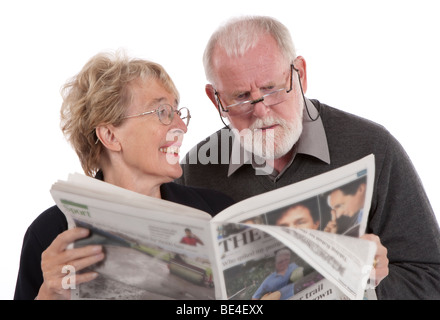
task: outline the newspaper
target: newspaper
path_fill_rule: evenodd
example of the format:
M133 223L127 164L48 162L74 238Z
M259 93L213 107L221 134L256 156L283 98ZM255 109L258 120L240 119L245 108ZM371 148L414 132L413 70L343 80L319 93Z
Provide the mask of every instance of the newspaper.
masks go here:
M168 201L145 196L80 174L71 174L66 181L60 180L53 184L51 193L56 203L66 216L70 227L83 226L92 230L89 238L75 242L74 247L97 243L104 245L106 259L91 268L99 273L99 277L93 281L76 286L73 281L68 282L71 286L73 299L279 299L367 299L366 289L376 250L375 243L359 238L365 231L372 196L374 176L374 154L362 159L324 174L244 200L231 206L212 218L208 213ZM360 212L350 218L343 215L337 219L336 209L332 210L329 195L358 182L362 184L363 195ZM303 220L305 207L314 215L312 227L293 227L285 222L286 212L293 208L302 208ZM66 276L75 277L74 271Z

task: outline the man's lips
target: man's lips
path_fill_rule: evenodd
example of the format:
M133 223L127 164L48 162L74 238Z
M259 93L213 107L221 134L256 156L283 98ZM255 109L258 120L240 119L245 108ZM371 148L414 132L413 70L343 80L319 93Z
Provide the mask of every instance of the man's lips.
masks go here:
M274 128L278 126L278 124L273 124L275 125L272 125L256 129L256 130L260 130L264 131L272 129L276 129Z

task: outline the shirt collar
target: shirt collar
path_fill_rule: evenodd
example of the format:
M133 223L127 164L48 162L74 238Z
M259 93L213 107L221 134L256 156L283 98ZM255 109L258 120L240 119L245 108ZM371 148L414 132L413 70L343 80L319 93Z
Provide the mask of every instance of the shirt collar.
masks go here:
M306 109L303 114L303 130L299 140L296 145L297 149L296 152L313 156L330 165L330 158L327 140L321 116L315 121L310 120L310 118L315 119L318 115L318 111L311 101L306 98L307 107L309 112L308 114ZM232 149L228 171L228 177L245 164L252 164L252 154L241 146L237 146L240 142L234 136ZM233 154L238 150L243 157L238 156ZM234 159L240 159L240 161L231 161ZM261 163L261 160L256 162Z

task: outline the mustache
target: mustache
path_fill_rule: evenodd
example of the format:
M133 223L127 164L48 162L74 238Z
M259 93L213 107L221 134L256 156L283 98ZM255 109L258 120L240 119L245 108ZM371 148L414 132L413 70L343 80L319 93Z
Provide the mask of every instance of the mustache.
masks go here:
M266 118L262 119L260 118L256 119L249 127L250 130L257 130L263 128L272 126L277 125L279 125L285 128L287 126L287 122L283 119L271 117Z

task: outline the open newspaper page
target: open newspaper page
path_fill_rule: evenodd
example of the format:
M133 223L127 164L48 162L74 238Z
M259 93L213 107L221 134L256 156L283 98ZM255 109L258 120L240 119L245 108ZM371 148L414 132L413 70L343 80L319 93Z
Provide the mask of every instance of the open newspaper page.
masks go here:
M66 215L70 227L81 226L91 229L91 236L74 244L76 246L83 246L90 243L103 245L106 256L105 260L92 268L99 273L98 278L88 283L77 285L72 292L72 299L216 299L212 270L212 244L208 226L211 216L201 211L167 201L144 196L82 175L71 175L68 182L60 181L54 184L51 191L53 197L58 206Z
M374 177L374 156L372 155L343 167L289 186L248 199L232 206L213 218L211 227L217 238L216 257L221 262L217 264L222 295L230 299L363 299L366 286L376 250L375 243L357 238L365 232L373 189Z

